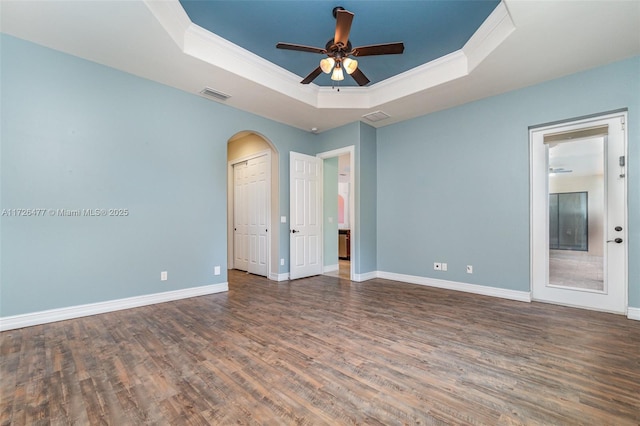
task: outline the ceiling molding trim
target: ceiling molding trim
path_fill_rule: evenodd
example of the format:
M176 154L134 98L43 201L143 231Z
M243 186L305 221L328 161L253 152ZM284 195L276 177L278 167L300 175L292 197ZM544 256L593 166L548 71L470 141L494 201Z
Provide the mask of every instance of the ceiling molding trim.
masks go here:
M412 69L376 84L372 85L370 89L372 92L372 105L369 107L376 107L384 103L393 101L412 94L423 91L468 75L468 63L467 58L462 50L459 50Z
M143 0L144 3L161 25L167 32L181 50L184 50L184 35L188 28L192 23L190 19L179 2L178 0L167 1L151 0Z
M186 31L184 53L259 84L315 107L317 100L317 86L300 87L300 77L207 30L197 25L192 23Z
M143 0L154 16L165 30L184 53L203 61L213 66L240 76L302 102L315 107L317 103L318 86L312 85L300 87L300 77L193 23L178 0Z
M299 76L191 22L178 0L144 0L146 5L184 53L294 99L319 109L370 109L466 76L516 29L504 3L502 1L483 23L463 48L444 56L367 87L340 87L339 94L335 88L317 86L316 84L301 85Z
M514 32L516 28L503 0L483 23L462 48L468 59L468 71L470 72L478 66L482 61Z
M348 86L342 87L336 86L336 88L324 87L319 87L317 98L317 103L316 107L320 109L366 109L371 108L371 88L365 87L358 87Z

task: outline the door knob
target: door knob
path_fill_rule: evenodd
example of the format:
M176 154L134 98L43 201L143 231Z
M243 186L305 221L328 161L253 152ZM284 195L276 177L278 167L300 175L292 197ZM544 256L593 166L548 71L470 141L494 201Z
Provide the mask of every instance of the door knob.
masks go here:
M618 243L619 244L623 242L623 239L621 238L616 238L612 240L608 240L607 243L612 242Z
M619 232L622 231L623 228L620 226L616 226L614 229Z
M295 233L300 232L294 229L290 231L292 232L290 233Z

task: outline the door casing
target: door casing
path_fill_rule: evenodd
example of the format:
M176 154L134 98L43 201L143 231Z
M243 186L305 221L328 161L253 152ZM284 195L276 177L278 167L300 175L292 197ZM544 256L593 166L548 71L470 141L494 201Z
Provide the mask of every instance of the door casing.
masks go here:
M620 303L605 304L601 307L587 304L586 299L583 304L581 297L576 297L576 302L569 303L546 298L541 298L538 290L542 284L546 285L548 280L548 186L547 175L548 161L546 149L541 149L539 138L545 134L577 130L608 122L610 126L621 125L623 133L623 146L621 154L627 160L627 111L619 111L610 113L530 128L530 203L531 207L530 222L530 274L532 299L551 303L555 303L587 309L626 314L628 303L628 215L627 178L623 179L624 188L623 219L621 219L623 230L619 235L624 240L624 270L622 274L622 288L616 290L620 299ZM608 229L608 218L605 218L605 241L610 239L611 235ZM608 158L606 172L616 162L618 158ZM605 206L610 203L605 199Z
M342 155L349 154L350 158L350 171L349 182L350 186L348 203L349 203L350 242L351 246L350 275L350 280L355 282L355 269L356 259L359 258L359 253L357 243L358 239L356 238L358 230L357 224L355 220L355 193L356 189L355 184L355 145L345 147L320 153L316 156L322 159L327 159L341 156Z

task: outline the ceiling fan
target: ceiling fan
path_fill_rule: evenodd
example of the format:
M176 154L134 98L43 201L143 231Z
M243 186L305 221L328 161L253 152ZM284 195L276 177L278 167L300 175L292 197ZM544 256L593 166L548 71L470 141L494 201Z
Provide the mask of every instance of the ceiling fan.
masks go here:
M391 43L362 46L353 48L349 39L349 35L354 14L339 6L333 9L333 15L336 19L335 36L327 42L325 48L321 48L309 46L279 42L275 48L323 54L328 56L320 61L320 65L302 80L301 84L309 84L323 72L331 75L331 80L340 81L344 79L344 71L351 75L361 87L371 82L358 67L358 61L350 57L357 57L393 54L401 54L405 50L402 42Z

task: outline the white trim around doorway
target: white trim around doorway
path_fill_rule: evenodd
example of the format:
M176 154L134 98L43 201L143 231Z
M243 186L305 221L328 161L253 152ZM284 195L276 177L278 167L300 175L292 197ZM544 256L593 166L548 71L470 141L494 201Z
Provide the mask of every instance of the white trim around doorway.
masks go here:
M623 126L617 132L624 131L622 156L627 160L628 152L627 111L612 112L543 125L529 127L530 171L530 280L532 299L536 301L627 315L631 319L636 319L637 312L632 312L633 308L628 308L628 287L629 283L628 270L628 244L624 259L623 290L618 287L616 299L596 300L594 296L572 295L571 300L558 296L550 296L546 290L540 292L542 280L548 280L548 220L545 215L548 209L540 208L548 203L548 184L546 176L548 165L547 155L541 147L540 142L545 135L568 132L572 132L591 127L606 124ZM623 228L622 238L627 242L628 232L628 183L625 177L624 182L624 203L623 207L624 217L621 224ZM605 241L608 235L605 229Z
M355 193L356 189L355 182L355 145L345 147L320 153L315 155L323 160L326 159L337 157L348 154L350 155L350 175L349 208L349 217L351 241L350 281L361 281L361 279L356 279L355 265L360 253L357 243L357 233L360 225L356 222L356 214Z

